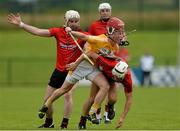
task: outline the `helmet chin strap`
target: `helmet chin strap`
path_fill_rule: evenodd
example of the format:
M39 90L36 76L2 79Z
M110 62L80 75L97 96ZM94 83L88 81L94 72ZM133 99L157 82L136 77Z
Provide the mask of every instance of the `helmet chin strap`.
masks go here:
M107 37L113 41L113 42L118 44L119 46L119 43L114 40L109 36Z
M109 36L107 37L110 39L115 43L116 43L120 46L128 46L130 44L129 41L122 41L118 43Z

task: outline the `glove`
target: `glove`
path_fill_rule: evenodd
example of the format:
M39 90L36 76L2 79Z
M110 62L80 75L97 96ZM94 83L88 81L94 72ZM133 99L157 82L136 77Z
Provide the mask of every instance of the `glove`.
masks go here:
M121 41L121 43L119 43L119 46L128 46L130 44L129 41Z

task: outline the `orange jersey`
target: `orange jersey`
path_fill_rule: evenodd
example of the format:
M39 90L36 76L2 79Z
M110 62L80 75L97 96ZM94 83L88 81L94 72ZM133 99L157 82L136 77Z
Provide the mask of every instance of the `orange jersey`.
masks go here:
M108 39L106 35L102 34L103 35L95 36L89 36L87 41L88 43L86 46L86 51L92 51L96 53L99 53L102 48L106 48L104 49L111 51L109 52L114 52L118 50L119 50L119 46L117 44L113 44L109 42L108 43Z

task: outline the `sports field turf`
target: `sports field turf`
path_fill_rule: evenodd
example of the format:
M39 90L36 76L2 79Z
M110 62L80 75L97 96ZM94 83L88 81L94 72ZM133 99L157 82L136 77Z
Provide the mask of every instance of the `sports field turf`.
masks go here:
M0 31L0 82L4 83L9 81L7 75L9 70L7 64L8 58L12 58L13 62L12 67L12 83L26 83L31 82L36 84L39 83L45 83L49 77L55 65L55 60L56 48L54 39L36 37L18 30L16 31ZM180 88L157 88L134 88L133 103L132 107L121 129L133 129L137 130L142 129L142 130L155 129L180 129ZM46 85L32 86L9 87L0 85L0 129L36 129L43 121L38 118L37 113L42 103ZM128 37L131 44L128 48L131 55L130 66L137 66L139 58L148 47L155 57L155 64L158 65L166 65L164 64L176 65L177 61L178 39L178 31L138 31ZM89 88L83 87L79 87L74 94L74 106L68 129L77 129L77 126L81 112L82 106L88 96ZM93 125L88 122L87 129L110 130L114 129L118 117L123 109L124 99L123 91L119 90L119 100L116 105L116 116L111 125L105 125L103 122L99 125ZM55 104L55 112L54 117L55 129L59 129L59 125L63 115L62 111L63 109L63 100L61 97ZM33 59L38 57L39 58L55 58L51 61L35 60ZM17 59L22 57L24 59Z
M180 129L180 88L155 88L157 87L149 88L139 88L135 87L133 97L133 104L131 109L126 119L122 128L120 129L134 129L138 130L141 129L145 130L154 129ZM42 124L43 120L40 120L37 115L38 110L42 103L45 90L45 85L40 85L36 87L24 86L26 87L7 87L5 86L0 88L0 129L19 129L17 130L24 129L38 129L37 126ZM77 129L77 124L78 124L82 106L87 97L89 92L89 88L83 86L76 89L73 96L74 102L74 106L68 129ZM88 122L87 129L106 130L111 130L115 128L115 125L119 115L123 108L124 100L124 96L123 91L120 87L119 92L119 97L118 101L116 105L116 116L112 123L112 124L105 125L103 122L99 125L93 125ZM55 112L54 117L55 129L59 129L59 123L62 118L63 100L61 97L55 104Z
M128 36L128 39L130 43L131 44L127 47L130 52L131 58L130 64L134 66L136 65L137 67L139 60L140 56L148 50L150 52L155 56L155 62L157 65L161 65L168 64L174 65L177 63L178 45L178 31L139 31L137 30L136 32ZM56 42L54 38L44 38L36 36L34 36L19 29L15 30L17 31L0 31L0 58L11 58L22 57L28 59L26 58L33 57L51 57L55 58L56 54L56 48L55 44Z

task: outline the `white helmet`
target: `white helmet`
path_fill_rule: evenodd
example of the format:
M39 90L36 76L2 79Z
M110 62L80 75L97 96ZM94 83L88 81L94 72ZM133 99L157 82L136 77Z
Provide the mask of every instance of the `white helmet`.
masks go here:
M108 9L111 10L111 5L108 3L102 3L98 6L100 7L98 9L100 13L100 10L104 9Z
M125 75L128 69L128 64L126 62L122 61L118 62L112 70L112 74L116 76L121 79L124 78Z
M67 23L70 19L75 18L80 19L80 16L78 12L74 10L70 10L66 12L64 17L65 19L65 23L67 27Z

